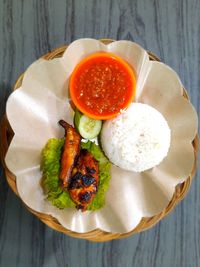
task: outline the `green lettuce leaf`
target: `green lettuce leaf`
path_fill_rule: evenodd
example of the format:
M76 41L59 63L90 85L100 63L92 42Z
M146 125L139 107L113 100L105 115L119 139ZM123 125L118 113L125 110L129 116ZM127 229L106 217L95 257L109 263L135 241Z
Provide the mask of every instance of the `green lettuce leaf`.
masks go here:
M47 143L42 152L41 170L42 172L42 186L44 191L47 195L48 200L55 206L61 209L68 207L75 207L75 203L71 199L69 193L65 191L61 188L59 179L60 165L60 161L62 150L64 143L64 139L50 139ZM99 163L99 184L98 191L95 197L92 202L87 209L92 211L97 210L103 207L105 203L105 195L107 190L108 190L110 178L111 178L110 171L111 164L102 151L100 147L91 141L87 141L86 143L81 142L81 148L86 149L91 152L94 157Z

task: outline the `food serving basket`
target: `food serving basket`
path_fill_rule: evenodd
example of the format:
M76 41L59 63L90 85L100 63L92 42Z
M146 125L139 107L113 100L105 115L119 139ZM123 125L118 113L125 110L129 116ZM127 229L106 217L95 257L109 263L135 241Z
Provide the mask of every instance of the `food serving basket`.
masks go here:
M65 228L54 218L52 216L37 212L31 209L24 204L29 211L36 216L47 225L53 229L73 237L85 239L97 242L101 242L116 239L124 238L143 231L153 226L157 223L173 210L173 209L185 196L187 192L190 187L194 174L196 170L197 163L198 143L198 137L197 134L192 143L194 151L195 156L195 160L194 165L192 171L185 182L182 183L177 186L173 197L167 207L159 214L155 216L148 218L143 218L135 229L127 233L122 234L118 233L105 232L101 230L97 229L86 233L79 233L71 231ZM1 158L5 172L6 178L8 183L10 187L15 193L19 197L18 191L17 190L15 176L10 172L6 166L4 161L6 153L13 136L13 132L5 115L1 122L1 139L0 148ZM66 45L62 47L58 48L49 53L45 54L42 58L47 60L51 60L62 56L67 47ZM23 73L16 82L14 86L14 90L17 90L21 85L23 78ZM150 60L156 61L160 61L159 58L150 52L148 52ZM106 39L100 40L105 44L112 42L112 40ZM186 91L184 90L184 96L189 102L189 98Z

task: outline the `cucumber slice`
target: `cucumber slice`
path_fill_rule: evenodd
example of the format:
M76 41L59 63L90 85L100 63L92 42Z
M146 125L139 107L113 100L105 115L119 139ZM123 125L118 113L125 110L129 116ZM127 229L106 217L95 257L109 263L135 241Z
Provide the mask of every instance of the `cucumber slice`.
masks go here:
M78 109L75 109L74 121L74 125L77 131L79 131L79 130L78 127L79 129L80 119L83 115Z
M76 128L79 132L82 137L86 139L92 139L96 137L97 137L100 132L102 126L102 122L101 120L97 120L93 119L90 118L85 115L81 114L77 109L75 112L74 123Z

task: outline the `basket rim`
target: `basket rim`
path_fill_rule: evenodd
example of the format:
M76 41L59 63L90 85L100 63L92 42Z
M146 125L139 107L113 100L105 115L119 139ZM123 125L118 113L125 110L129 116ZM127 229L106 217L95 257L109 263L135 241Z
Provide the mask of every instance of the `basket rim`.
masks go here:
M28 207L23 201L20 197L17 191L16 183L15 179L15 175L11 173L5 164L4 159L9 146L9 142L11 141L13 132L5 115L1 122L0 130L1 138L4 142L1 143L1 160L3 164L4 169L7 181L10 187L14 192L22 201L25 206L30 212L36 216L43 222L51 228L58 231L66 234L73 237L84 239L97 242L109 241L109 240L125 238L137 233L147 230L155 225L169 214L175 207L186 195L191 185L192 179L195 174L197 166L197 158L199 139L197 134L192 142L194 150L195 160L194 165L192 171L187 180L180 184L175 187L174 195L165 209L160 213L154 216L142 218L138 225L133 229L126 233L118 233L106 232L98 228L88 232L82 233L75 232L63 227L58 221L57 219L50 215L45 214L37 212ZM46 60L50 60L56 58L61 57L65 50L66 50L67 46L62 46L57 48L46 54L41 57ZM21 85L23 79L24 73L22 73L17 80L14 85L13 90L18 89ZM149 56L150 60L159 61L161 60L155 55L152 52L148 51ZM111 39L99 39L105 44L107 44L115 40ZM183 95L189 102L189 98L186 90L183 87Z

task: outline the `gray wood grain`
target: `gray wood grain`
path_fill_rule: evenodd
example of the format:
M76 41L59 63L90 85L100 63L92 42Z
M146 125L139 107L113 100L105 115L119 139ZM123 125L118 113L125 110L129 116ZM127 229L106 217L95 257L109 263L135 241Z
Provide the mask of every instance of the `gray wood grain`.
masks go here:
M83 0L0 0L0 117L4 113L6 100L18 75L22 72L35 60L43 54L55 48L81 37L124 39L132 40L155 53L165 62L177 71L189 93L192 101L199 114L200 110L200 47L199 43L200 37L200 0L143 0L137 1ZM50 266L83 266L128 267L132 266L141 267L200 267L200 246L199 242L200 230L200 188L199 171L194 180L189 193L182 203L164 220L155 227L145 232L126 239L113 241L105 243L93 243L83 240L74 239L52 230L39 221L26 210L20 201L8 188L2 168L0 172L0 266L5 267Z

